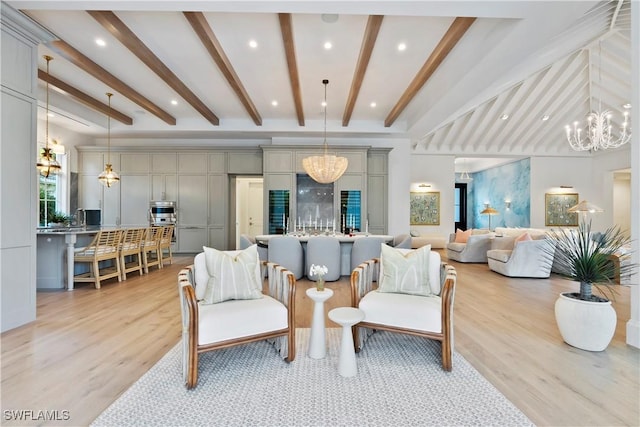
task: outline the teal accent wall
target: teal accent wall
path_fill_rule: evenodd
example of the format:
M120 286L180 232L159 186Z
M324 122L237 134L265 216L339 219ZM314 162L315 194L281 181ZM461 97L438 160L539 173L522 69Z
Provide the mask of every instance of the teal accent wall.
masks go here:
M491 217L491 228L500 227L530 227L530 158L525 159L502 165L472 174L473 179L468 186L468 228L489 228L489 222L488 215L481 215L480 212L485 209L486 202L500 213ZM510 200L511 206L507 209L504 200Z

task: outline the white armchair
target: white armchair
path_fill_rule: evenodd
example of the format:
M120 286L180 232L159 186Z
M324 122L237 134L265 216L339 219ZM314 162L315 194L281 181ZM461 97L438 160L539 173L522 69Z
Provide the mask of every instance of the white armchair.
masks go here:
M199 253L194 260L194 264L180 271L178 281L182 315L183 376L187 389L195 388L198 380L198 357L200 353L266 339L272 342L282 357L288 362L295 360L295 276L283 267L273 263L262 262L262 268L267 268L268 278L268 291L261 298L249 299L233 299L218 303L208 304L204 301L209 275L204 253ZM241 251L230 251L226 254L236 254Z
M351 275L352 306L361 309L365 314L365 319L353 328L354 344L357 352L363 348L365 340L376 330L382 330L419 336L440 341L442 349L442 368L447 371L452 370L453 332L453 308L456 280L456 271L453 266L441 262L440 253L431 250L429 257L429 279L431 290L434 294L429 296L413 295L402 293L381 292L374 290L373 275L377 269L378 259L372 259L361 264L354 269Z
M488 230L474 229L466 242L456 242L456 233L452 233L446 246L447 259L465 263L487 263L487 253L491 248L491 244L494 234Z
M509 277L542 278L548 278L551 272L555 247L551 247L552 242L543 235L537 235L534 239L516 242L514 237L506 235L502 237L495 237L494 249L487 251L488 265L491 270Z

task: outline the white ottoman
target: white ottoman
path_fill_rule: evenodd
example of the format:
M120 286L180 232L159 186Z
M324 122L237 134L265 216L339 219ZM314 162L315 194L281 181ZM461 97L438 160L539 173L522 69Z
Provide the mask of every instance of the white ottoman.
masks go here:
M351 327L356 324L364 320L365 316L364 312L358 308L346 307L341 307L330 310L328 314L329 318L342 326L342 337L339 360L338 367L339 374L344 377L354 377L357 373L357 367Z

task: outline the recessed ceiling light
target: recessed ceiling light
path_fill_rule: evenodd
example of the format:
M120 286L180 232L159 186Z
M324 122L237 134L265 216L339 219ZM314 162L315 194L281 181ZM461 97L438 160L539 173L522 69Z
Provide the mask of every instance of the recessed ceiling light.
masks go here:
M326 50L330 50L332 47L332 43L330 42L326 42L324 43L324 47Z
M177 105L178 103L178 101L176 100L171 100L171 104L173 105Z
M370 107L375 108L377 105L377 103L375 102L371 102L370 105Z
M502 120L506 120L510 117L509 116L508 114L504 114L500 116L500 119Z
M55 117L55 114L50 112L46 115L49 117Z
M405 43L399 43L397 47L397 48L399 51L403 51L406 50L407 47Z
M338 21L339 15L337 14L325 14L327 13L321 15L321 17L322 21L326 23L334 23Z
M548 115L543 115L541 119L542 121L546 121L549 120L550 116Z
M95 42L98 46L102 47L104 47L106 46L106 42L102 39L101 38L97 38L96 40L95 38Z
M623 108L628 109L632 108L631 107L631 104L629 103L627 103L623 105Z
M276 106L278 105L278 101L277 100L273 100L271 103L271 105L275 107Z
M321 104L322 107L326 107L327 106L327 102L326 101L322 101Z
M258 46L257 41L253 40L251 40L250 39L249 44L250 47L255 49Z

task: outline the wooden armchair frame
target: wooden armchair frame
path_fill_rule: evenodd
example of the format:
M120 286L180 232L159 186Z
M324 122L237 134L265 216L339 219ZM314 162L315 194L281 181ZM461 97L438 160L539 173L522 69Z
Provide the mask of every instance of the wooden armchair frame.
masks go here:
M376 330L383 330L417 336L439 341L441 342L443 371L452 371L453 323L453 305L457 275L455 268L451 265L441 262L441 289L440 293L441 303L441 332L434 332L396 327L377 323L370 323L365 320L352 327L355 348L358 353L362 349L363 340L359 333L359 328L368 328ZM352 306L357 308L362 297L373 290L373 273L376 269L379 259L372 259L361 264L354 269L351 275L351 298Z
M277 339L279 337L286 339L287 349L286 363L294 360L296 355L295 342L295 284L296 280L293 274L285 268L274 263L262 262L262 266L268 270L268 286L266 294L284 304L288 311L287 318L288 327L256 335L241 337L213 343L199 344L198 340L199 334L199 307L195 291L194 266L191 265L181 270L178 277L178 283L181 302L183 331L182 337L183 355L183 377L186 388L191 389L197 385L198 377L198 362L200 353L231 347L257 341Z
M161 268L166 264L164 263L172 264L173 260L172 250L171 246L173 234L175 229L175 225L164 225L162 231L160 238L159 247L159 255L161 260L160 262Z
M147 228L141 243L141 250L143 258L143 265L145 273L149 274L149 267L156 266L160 269L162 267L160 249L160 239L162 235L162 227L157 227L153 226Z

